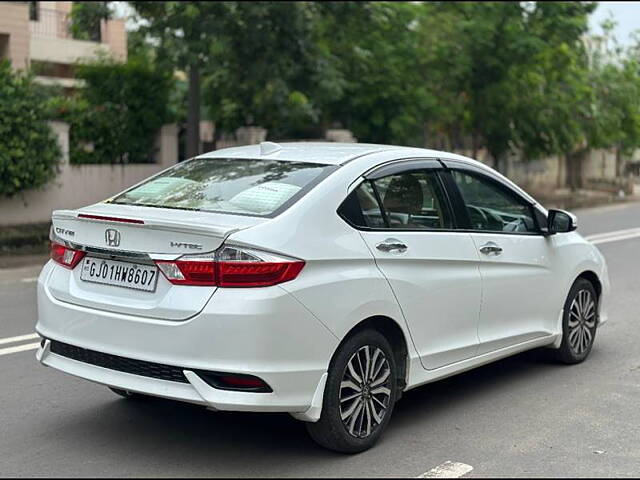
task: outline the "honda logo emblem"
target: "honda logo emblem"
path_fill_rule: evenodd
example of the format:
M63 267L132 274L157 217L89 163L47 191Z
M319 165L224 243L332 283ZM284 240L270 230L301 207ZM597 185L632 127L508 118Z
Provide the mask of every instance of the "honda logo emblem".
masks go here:
M120 232L115 229L106 229L105 232L105 241L108 246L114 247L118 247L120 244L121 239L121 235Z

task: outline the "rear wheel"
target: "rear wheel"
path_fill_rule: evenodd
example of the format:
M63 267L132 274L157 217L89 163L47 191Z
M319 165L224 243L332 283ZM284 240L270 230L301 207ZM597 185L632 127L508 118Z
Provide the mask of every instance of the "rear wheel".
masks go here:
M557 358L562 362L568 364L580 363L586 359L592 348L596 333L597 321L598 298L592 283L580 277L572 286L564 306L563 321L563 335L562 342L556 353Z
M342 345L332 361L328 374L323 401L323 407L320 420L315 423L308 423L307 428L312 438L318 443L326 448L343 453L357 453L371 448L379 438L389 421L397 395L396 366L392 349L387 339L376 330L364 330L355 334Z

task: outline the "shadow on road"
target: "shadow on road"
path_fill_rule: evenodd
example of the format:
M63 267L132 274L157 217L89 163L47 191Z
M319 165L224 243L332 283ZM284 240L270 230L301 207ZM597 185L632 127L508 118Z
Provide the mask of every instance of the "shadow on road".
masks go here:
M134 455L146 463L154 464L159 468L163 465L188 464L193 475L200 471L210 474L253 475L285 475L289 472L299 472L303 465L313 465L313 470L305 469L311 474L323 474L319 469L340 465L344 466L355 465L354 459L382 453L378 448L353 458L337 454L318 448L306 434L304 425L285 414L270 414L211 412L202 407L159 399L127 400L107 397L105 392L105 403L88 407L62 419L52 420L50 426L55 425L55 437L74 448L88 448L85 442L96 442L107 449L115 459ZM504 388L514 382L528 382L562 367L548 360L544 349L528 352L407 392L397 408L387 433L394 437L415 436L415 430L407 432L402 426L421 424L427 426L424 431L427 436L430 419L445 416L465 403L502 394Z

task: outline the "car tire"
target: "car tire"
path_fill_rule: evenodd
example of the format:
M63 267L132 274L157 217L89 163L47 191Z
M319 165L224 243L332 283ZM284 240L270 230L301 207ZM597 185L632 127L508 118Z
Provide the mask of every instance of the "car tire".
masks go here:
M108 387L111 391L120 396L127 399L140 399L145 398L145 395L134 392L131 392L127 390L115 388L113 387Z
M565 302L564 307L562 326L562 341L560 346L555 352L556 360L566 364L576 364L585 360L591 351L596 334L598 319L598 296L592 283L580 277L572 286Z
M319 421L306 424L308 432L317 443L328 449L343 453L357 453L371 448L378 440L390 419L398 392L398 386L395 361L392 348L388 340L380 333L374 330L367 329L358 332L346 340L336 353L331 362L325 387L322 412Z

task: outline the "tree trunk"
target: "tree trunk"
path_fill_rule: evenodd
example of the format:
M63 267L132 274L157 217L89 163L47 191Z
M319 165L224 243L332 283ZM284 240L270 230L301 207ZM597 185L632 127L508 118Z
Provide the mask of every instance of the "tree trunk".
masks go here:
M567 166L568 164L567 155L557 155L558 171L557 170L556 187L561 188L568 184L568 179Z
M616 177L621 179L624 175L624 160L622 155L622 151L620 147L616 147Z
M502 156L498 155L492 155L494 161L493 168L500 173L504 174L505 172L503 171L504 167L504 159Z
M189 65L188 88L188 106L187 117L186 140L186 157L191 158L201 153L200 136L200 77L199 66L194 62Z
M479 140L477 132L473 131L471 135L472 143L472 153L471 158L478 160L477 159L479 147Z
M588 150L584 149L572 152L567 155L567 182L568 186L573 193L576 190L583 187L582 164Z

